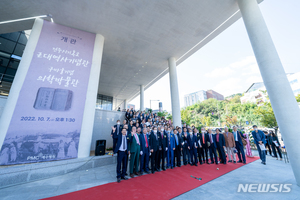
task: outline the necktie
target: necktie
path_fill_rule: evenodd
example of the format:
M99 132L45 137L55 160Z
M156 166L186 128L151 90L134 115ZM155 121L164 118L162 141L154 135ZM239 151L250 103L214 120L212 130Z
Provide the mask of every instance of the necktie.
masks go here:
M219 142L219 134L217 134L216 138L217 136L217 142Z
M119 133L119 125L117 125L117 136Z
M125 152L126 148L125 136L121 136L123 137L123 149Z
M170 143L170 132L168 135L169 145Z
M148 147L147 135L143 135L145 136L146 146L147 149Z
M205 144L205 140L203 132L202 134L203 144Z
M176 134L175 136L176 141L177 147L178 145L178 139Z
M210 142L213 143L212 140L212 135L210 133Z

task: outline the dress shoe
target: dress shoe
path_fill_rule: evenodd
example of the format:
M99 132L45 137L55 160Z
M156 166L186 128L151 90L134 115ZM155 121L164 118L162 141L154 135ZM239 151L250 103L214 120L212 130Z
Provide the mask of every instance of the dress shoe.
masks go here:
M172 170L174 167L171 167Z
M117 182L120 183L121 179L122 178L117 178Z
M233 161L233 163L236 163L236 161Z
M146 171L145 173L149 174L150 172L151 171Z
M231 163L232 161L233 160L229 160L228 163Z
M140 175L143 175L143 172L140 172Z
M165 167L164 169L163 167L163 171L166 171Z
M129 174L125 173L126 176L129 176L127 175Z
M162 170L158 169L155 171L159 172Z
M243 162L243 164L246 164L246 162Z
M190 163L191 166L194 166L192 165L194 164Z
M133 173L138 176L141 174L137 172Z
M121 177L121 179L125 180L129 180L128 179L127 177Z
M196 163L195 166L198 166Z
M156 173L154 172L156 171L152 171L152 174Z
M236 163L242 163L242 161L240 160Z
M204 163L200 162L200 166L201 165Z
M130 174L130 177L133 178L134 178L134 174Z
M209 163L212 164L214 164L214 162Z

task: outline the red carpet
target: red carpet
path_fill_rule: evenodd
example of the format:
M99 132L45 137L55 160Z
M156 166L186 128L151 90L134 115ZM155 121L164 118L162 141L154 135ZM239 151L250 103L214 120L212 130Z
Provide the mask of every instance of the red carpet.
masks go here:
M120 200L131 199L140 199L144 200L151 199L170 199L200 186L214 179L245 165L238 163L234 164L230 163L225 165L221 164L217 165L213 164L209 165L208 164L198 165L198 167L188 165L171 169L153 174L145 175L124 181L123 179L120 183L115 182L102 185L54 197L46 198L52 200L61 200L70 199L74 200L79 199L83 200L84 199L116 199ZM251 158L247 157L247 164L260 158L257 157ZM203 178L200 181L191 177L191 175L198 178Z

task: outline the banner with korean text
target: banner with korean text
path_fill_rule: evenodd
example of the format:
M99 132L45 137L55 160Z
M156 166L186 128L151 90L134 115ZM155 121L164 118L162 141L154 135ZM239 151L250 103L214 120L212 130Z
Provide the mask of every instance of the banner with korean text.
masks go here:
M86 98L88 84L96 35L94 34L63 26L46 21L44 21L42 29L33 57L18 98L17 102L0 154L0 165L10 165L15 164L37 162L75 158L77 157L80 134Z

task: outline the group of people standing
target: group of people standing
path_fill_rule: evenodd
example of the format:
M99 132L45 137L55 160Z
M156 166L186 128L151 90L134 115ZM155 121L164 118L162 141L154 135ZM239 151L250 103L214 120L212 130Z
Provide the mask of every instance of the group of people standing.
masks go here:
M163 117L158 117L157 114L152 114L140 112L126 111L126 120L121 124L119 119L112 129L111 135L113 139L113 151L117 155L117 183L122 179L126 180L127 163L130 157L130 177L138 176L144 173L153 173L163 171L169 168L180 167L188 164L195 166L205 164L214 164L241 163L246 164L246 159L244 149L244 138L241 132L237 130L237 127L233 127L233 131L229 132L227 126L222 134L220 129L216 129L214 135L212 129L201 128L200 133L197 128L188 126L184 123L182 127L174 127L171 122ZM239 160L236 162L236 153Z

